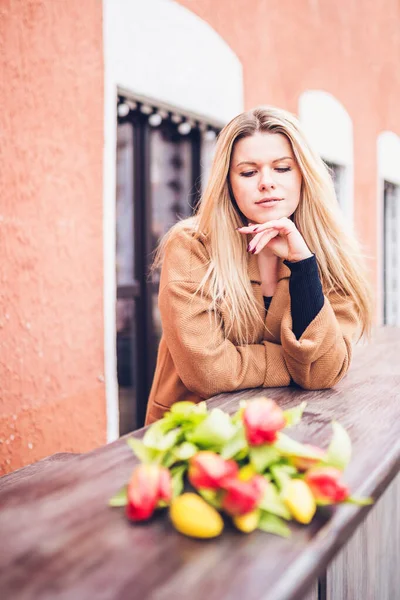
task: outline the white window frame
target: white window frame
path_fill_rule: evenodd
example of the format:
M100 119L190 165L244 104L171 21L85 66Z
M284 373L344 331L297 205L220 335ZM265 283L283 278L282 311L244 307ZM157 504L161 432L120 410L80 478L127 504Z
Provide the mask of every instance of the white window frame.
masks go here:
M353 139L353 125L350 116L342 104L331 94L322 90L305 90L299 98L299 119L306 134L315 149L325 161L332 163L341 168L340 188L338 201L349 224L353 228L354 220L354 162Z
M118 89L126 90L134 96L148 99L158 104L166 103L185 113L192 113L207 122L225 123L243 110L244 104L242 64L227 43L203 20L186 8L171 0L103 0L104 86L103 224L104 276L104 326L105 378L107 413L107 441L113 441L119 434L118 388L116 354L116 276L115 272L116 190L116 167L117 97Z
M384 324L385 302L387 307L387 322L392 325L400 326L400 202L400 136L391 131L384 131L378 136L377 145L378 173L377 230L377 249L376 254L378 258L377 308L379 324ZM397 223L392 223L393 230L399 232L393 249L393 238L385 239L385 233L386 225L384 221L384 195L385 181L396 186L396 196L390 201L398 203L395 212ZM396 272L391 272L391 276L396 278L397 286L396 294L397 298L397 321L394 323L394 313L390 308L393 304L393 298L385 299L385 276L384 251L386 243L386 255L390 256L393 252L397 252L397 267ZM391 269L391 263L389 259L389 269Z

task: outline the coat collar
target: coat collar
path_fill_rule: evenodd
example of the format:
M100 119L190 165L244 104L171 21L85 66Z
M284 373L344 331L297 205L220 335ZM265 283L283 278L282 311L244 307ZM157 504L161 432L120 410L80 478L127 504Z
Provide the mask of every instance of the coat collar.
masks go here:
M258 263L257 255L249 254L248 265L248 269L249 277L251 282L261 284L261 278ZM278 281L290 277L290 269L284 263L282 259L279 260L278 275Z

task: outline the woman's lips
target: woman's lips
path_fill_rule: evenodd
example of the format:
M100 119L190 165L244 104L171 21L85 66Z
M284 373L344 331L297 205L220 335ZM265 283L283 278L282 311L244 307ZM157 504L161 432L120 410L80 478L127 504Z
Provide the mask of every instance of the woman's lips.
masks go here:
M258 202L256 204L260 206L268 207L276 205L276 204L282 200L283 199L276 198L272 198L270 199L265 199Z

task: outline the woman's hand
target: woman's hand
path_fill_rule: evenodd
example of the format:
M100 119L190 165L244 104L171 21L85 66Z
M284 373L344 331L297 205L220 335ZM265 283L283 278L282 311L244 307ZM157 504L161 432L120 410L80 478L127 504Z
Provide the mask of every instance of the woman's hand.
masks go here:
M290 262L297 262L313 256L302 236L296 227L293 221L286 217L276 220L272 220L262 224L250 225L246 227L237 228L241 234L255 234L247 249L250 253L258 254L265 248L269 248L274 254Z

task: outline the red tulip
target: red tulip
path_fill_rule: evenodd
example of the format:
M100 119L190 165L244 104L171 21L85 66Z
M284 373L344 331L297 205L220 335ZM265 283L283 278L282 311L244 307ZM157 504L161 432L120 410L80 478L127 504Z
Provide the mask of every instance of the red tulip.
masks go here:
M200 451L190 459L189 463L188 476L190 483L196 488L203 488L217 490L224 486L226 481L236 476L238 472L238 464L233 460L226 460L216 453L209 451Z
M333 467L317 467L309 470L305 475L305 481L309 486L317 502L321 504L332 504L344 501L349 497L349 489L339 480L342 474L341 471Z
M237 478L229 480L225 486L225 494L222 501L222 509L229 514L233 516L246 514L257 508L259 503L263 497L268 484L264 477L256 474L251 480L243 481Z
M274 442L277 438L277 432L284 428L286 424L284 414L280 407L272 400L267 398L260 398L248 402L243 413L243 419L247 441L249 445L256 446Z
M311 458L296 456L292 456L290 459L293 465L300 471L306 471L314 466L321 460L326 457L326 452L318 447L308 444L303 444L303 447L311 451L315 454L319 456L319 458Z
M172 487L170 474L167 468L153 464L141 464L135 468L128 485L127 494L128 501L126 507L126 514L129 519L133 521L141 521L149 519L157 507L158 502L162 500L169 502L172 495Z

